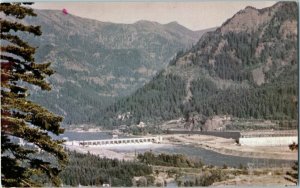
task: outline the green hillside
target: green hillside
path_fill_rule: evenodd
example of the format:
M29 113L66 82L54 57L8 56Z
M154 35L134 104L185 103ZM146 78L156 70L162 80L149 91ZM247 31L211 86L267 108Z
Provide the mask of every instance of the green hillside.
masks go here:
M296 2L280 2L271 7L258 10L252 7L247 7L236 14L215 31L209 32L203 35L196 45L190 49L183 52L179 52L166 69L161 72L149 83L129 97L125 97L103 111L106 118L100 121L100 125L107 125L134 124L140 121L149 122L165 121L181 117L187 117L191 114L197 114L209 117L213 115L230 115L234 117L243 118L288 120L295 120L297 116L297 83L298 77L297 60L297 22L298 8ZM119 118L124 113L131 114L125 118Z

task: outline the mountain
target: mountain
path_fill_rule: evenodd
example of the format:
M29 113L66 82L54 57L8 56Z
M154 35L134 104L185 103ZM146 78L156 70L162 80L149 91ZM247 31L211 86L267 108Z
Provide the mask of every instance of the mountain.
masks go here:
M154 77L150 82L130 96L120 100L103 112L106 118L100 121L105 125L137 124L141 121L151 123L165 121L182 117L188 119L192 116L209 117L216 115L228 115L240 118L247 118L279 120L297 120L297 81L298 77L297 36L297 21L298 10L296 2L280 2L270 7L259 10L249 6L240 11L214 31L205 33L197 43L191 49L178 53L168 66Z
M50 10L35 10L37 17L30 17L23 20L24 24L41 25L42 37L35 37L23 35L23 39L38 47L35 60L38 62L52 62L53 67L56 72L49 80L53 86L52 92L36 92L32 93L31 98L56 113L62 114L65 118L64 123L69 124L78 124L82 123L91 124L95 123L101 114L100 110L110 104L116 98L130 94L150 80L153 76L167 65L171 58L175 56L176 52L190 47L197 42L203 33L198 31L192 31L176 23L163 24L147 21L139 21L133 24L117 24L81 18L70 14L66 15L60 11Z

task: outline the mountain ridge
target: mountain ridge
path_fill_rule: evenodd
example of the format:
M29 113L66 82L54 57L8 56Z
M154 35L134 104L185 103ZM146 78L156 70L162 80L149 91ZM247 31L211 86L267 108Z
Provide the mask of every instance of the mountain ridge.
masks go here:
M103 124L113 125L124 124L134 124L141 121L150 123L165 121L182 117L189 117L196 114L208 117L215 115L229 115L240 118L287 119L296 119L296 111L294 99L297 94L297 35L297 18L298 8L295 2L279 2L271 7L263 9L246 8L240 11L214 31L205 33L197 43L190 49L180 53L172 60L167 68L163 70L151 81L132 95L118 102L106 109L108 115ZM130 113L131 117L124 120L117 119L117 114ZM254 19L261 24L254 25Z
M70 14L64 15L61 11L55 10L35 10L37 17L30 17L20 21L26 24L40 25L43 33L41 37L37 38L31 36L23 35L21 37L30 43L38 47L35 59L39 62L51 61L53 69L57 72L47 80L52 83L53 87L52 91L48 93L39 91L34 89L31 98L35 101L50 109L52 111L65 117L64 124L78 124L85 123L95 124L95 120L88 114L101 114L98 110L108 105L116 98L130 94L150 80L158 71L166 66L170 59L174 57L177 51L182 50L191 46L199 39L201 33L192 31L186 28L180 31L177 31L163 24L154 23L155 27L142 24L117 24L82 18ZM86 114L82 117L81 113Z

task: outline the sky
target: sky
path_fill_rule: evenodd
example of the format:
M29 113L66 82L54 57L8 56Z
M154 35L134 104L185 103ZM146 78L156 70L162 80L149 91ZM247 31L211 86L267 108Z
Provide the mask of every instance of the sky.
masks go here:
M50 9L61 10L65 8L71 14L82 17L87 18L95 19L100 21L118 23L125 23L130 24L140 20L146 20L153 21L164 24L174 21L176 21L180 24L192 30L200 30L219 26L229 18L239 11L247 6L252 6L256 8L264 8L272 5L276 3L275 1L204 1L187 1L185 2L83 2L39 2L36 3L31 7L39 9Z

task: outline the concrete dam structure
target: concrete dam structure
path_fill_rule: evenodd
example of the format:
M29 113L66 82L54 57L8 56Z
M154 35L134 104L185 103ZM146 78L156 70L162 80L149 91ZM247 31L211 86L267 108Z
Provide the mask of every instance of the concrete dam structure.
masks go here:
M287 146L293 143L298 143L298 139L297 130L287 130L285 131L267 131L255 132L251 132L241 133L241 136L239 140L239 144L243 145L252 146Z
M109 145L128 144L133 144L152 143L161 143L162 141L162 136L155 136L153 137L148 137L130 138L117 138L113 139L95 140L76 141L69 141L65 142L65 145L84 146L102 146Z
M229 139L234 139L242 146L287 146L293 143L293 142L298 143L298 137L297 130L264 130L248 131L244 132L236 131L196 131L176 130L168 130L164 133L169 134L191 134L206 135L226 138Z
M165 133L168 134L191 134L206 135L219 137L226 138L231 138L236 140L237 142L241 136L240 131L196 131L178 130L166 130Z

